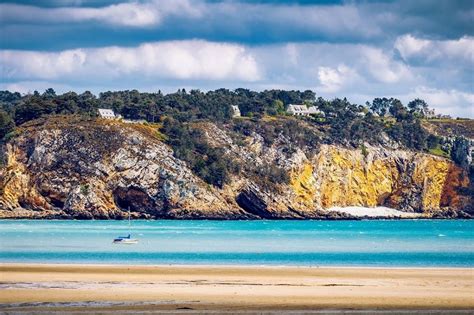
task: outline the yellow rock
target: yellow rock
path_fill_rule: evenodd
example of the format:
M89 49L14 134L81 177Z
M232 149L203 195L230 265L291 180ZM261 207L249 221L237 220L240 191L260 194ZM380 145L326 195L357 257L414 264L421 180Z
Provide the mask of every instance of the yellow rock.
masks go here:
M301 169L295 170L292 171L290 177L290 184L296 196L295 202L298 204L302 204L308 207L312 207L313 206L316 189L315 179L313 175L313 166L310 164L304 164Z
M427 212L439 209L443 206L456 206L459 202L455 187L462 186L467 188L468 178L462 176L463 172L449 160L425 154L413 153L405 151L392 151L369 148L369 154L364 157L361 150L344 148L327 145L321 147L321 150L311 163L306 163L291 172L291 187L295 196L294 203L303 208L317 206L324 208L329 208L335 206L364 206L373 207L381 205L391 196L395 207L400 203L407 202L406 198L412 198L410 193L421 193L421 199L413 200L420 205L420 210Z
M423 210L439 209L444 186L445 184L451 162L432 157L424 157L416 164L413 176L413 180L415 184L422 185L423 189L422 200L422 206Z

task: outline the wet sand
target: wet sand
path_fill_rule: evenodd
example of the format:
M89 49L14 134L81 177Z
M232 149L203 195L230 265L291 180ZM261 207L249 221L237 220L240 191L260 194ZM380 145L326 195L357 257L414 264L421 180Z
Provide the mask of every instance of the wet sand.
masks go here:
M208 311L221 312L277 310L431 310L474 310L474 268L348 268L284 267L202 266L129 266L26 264L0 264L0 312L21 311L45 311L70 312L86 310L90 312L117 311L170 311L177 312Z

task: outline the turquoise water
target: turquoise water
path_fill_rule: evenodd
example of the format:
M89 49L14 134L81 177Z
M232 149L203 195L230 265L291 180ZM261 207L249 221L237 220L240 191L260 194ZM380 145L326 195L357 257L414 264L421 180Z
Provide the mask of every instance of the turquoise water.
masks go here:
M132 221L132 236L139 239L139 245L123 245L111 244L114 237L128 233L127 221L64 221L2 220L0 224L0 262L76 263L133 264L223 264L325 266L401 266L422 267L441 266L474 267L474 221L467 220L339 221L170 221Z

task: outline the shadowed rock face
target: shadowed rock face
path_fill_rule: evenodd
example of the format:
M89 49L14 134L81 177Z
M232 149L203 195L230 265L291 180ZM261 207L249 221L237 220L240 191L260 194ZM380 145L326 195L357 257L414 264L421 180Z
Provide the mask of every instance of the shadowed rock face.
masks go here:
M114 190L113 194L115 203L120 209L130 209L130 211L148 213L152 213L159 209L164 209L163 204L161 199L155 200L139 187L130 186L128 187L118 187ZM159 211L156 215L160 215Z
M256 187L248 187L243 190L237 195L236 200L237 204L244 210L260 218L269 219L273 218L273 213L270 211L268 211L268 207L263 197Z
M64 122L53 118L47 122L26 127L22 134L5 145L6 165L0 169L0 217L44 217L89 219L93 218L110 219L126 217L129 208L135 217L153 218L214 219L347 218L347 214L339 214L324 210L334 206L386 206L409 212L418 212L430 217L467 215L472 206L472 198L461 193L471 185L465 171L446 159L420 153L369 146L364 154L360 150L330 145L321 145L318 152L311 154L303 147L296 147L282 136L271 145L263 142L259 134L251 133L240 146L233 142L230 130L207 122L199 124L210 146L223 148L226 155L233 160L246 165L248 171L232 177L230 183L221 188L210 185L194 174L184 162L174 157L172 149L149 132L144 132L144 126L139 128L114 122L76 120ZM289 172L289 182L275 182L256 171L269 165L277 165Z

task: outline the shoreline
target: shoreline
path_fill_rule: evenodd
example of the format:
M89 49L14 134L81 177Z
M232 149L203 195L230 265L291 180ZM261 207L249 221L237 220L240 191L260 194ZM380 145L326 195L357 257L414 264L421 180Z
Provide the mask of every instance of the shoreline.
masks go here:
M115 310L131 312L148 311L177 311L181 310L212 311L344 310L472 310L474 306L472 295L474 288L474 268L422 268L322 267L215 265L156 265L48 264L0 263L1 288L0 303L0 312L15 311L50 311L73 312L87 307L89 311L110 311Z
M474 272L474 265L470 266L462 266L458 267L454 266L428 266L424 267L416 266L373 266L332 265L293 265L249 264L130 264L100 263L84 263L80 262L76 263L66 262L68 263L32 262L0 262L0 272L4 267L9 268L13 268L17 267L21 268L34 267L51 267L55 266L60 267L69 267L100 268L104 267L133 268L167 268L171 267L176 268L195 268L199 269L214 268L231 269L235 268L240 269L251 269L255 268L268 269L335 269L388 270L461 270Z
M355 216L349 216L347 217L342 217L336 218L332 217L322 218L314 218L310 217L306 218L211 218L168 218L164 217L154 218L132 218L133 221L195 221L216 221L220 222L237 221L249 222L262 221L276 222L281 221L360 221L444 221L449 220L458 221L465 220L467 221L474 220L474 216L447 217L440 216L432 217L425 216L415 217L399 217L389 216L385 217ZM30 220L33 221L81 221L85 222L92 221L125 221L128 219L122 218L111 218L107 219L97 218L83 218L47 216L43 217L42 216L32 217L6 217L0 215L0 221L19 221L21 220L26 221Z
M279 221L285 220L292 221L304 221L308 220L321 221L333 221L386 220L465 220L474 219L473 216L463 211L459 211L455 216L448 211L444 210L433 213L423 212L410 212L398 209L381 206L370 207L360 206L335 206L325 209L317 209L302 216L292 217L275 217L265 218L256 216L242 215L236 215L232 210L230 216L204 216L176 217L172 216L156 217L137 212L132 212L132 216L133 220L148 220L205 221ZM92 221L96 220L101 221L122 221L127 219L126 216L112 218L76 217L67 213L62 210L56 210L38 211L26 209L20 209L12 210L0 209L0 220L56 220L60 221L65 220ZM230 211L227 209L222 209L222 211Z

